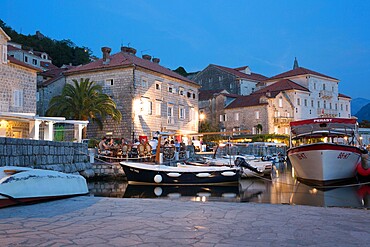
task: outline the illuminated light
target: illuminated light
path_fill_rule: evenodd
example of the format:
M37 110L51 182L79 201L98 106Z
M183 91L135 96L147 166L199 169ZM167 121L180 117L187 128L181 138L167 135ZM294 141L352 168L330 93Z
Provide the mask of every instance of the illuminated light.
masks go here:
M201 200L202 202L206 202L207 197L203 196L202 195Z
M8 123L6 120L1 120L0 123L0 127L6 127Z
M323 140L324 143L327 143L328 141L328 137L324 137Z
M204 113L201 113L199 116L200 121L203 121L205 118L206 117Z
M310 192L308 193L313 194L317 194L317 190L318 189L314 188L308 191Z

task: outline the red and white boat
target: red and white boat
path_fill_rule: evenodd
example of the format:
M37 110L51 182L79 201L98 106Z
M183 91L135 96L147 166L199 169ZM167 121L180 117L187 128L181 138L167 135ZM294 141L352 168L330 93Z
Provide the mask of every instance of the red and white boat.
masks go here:
M356 177L356 168L361 162L361 157L363 150L360 149L360 139L358 133L358 124L356 119L352 118L317 118L298 121L294 121L290 123L291 130L290 139L290 149L288 149L287 154L294 169L295 176L300 179L315 183L332 183L351 178Z

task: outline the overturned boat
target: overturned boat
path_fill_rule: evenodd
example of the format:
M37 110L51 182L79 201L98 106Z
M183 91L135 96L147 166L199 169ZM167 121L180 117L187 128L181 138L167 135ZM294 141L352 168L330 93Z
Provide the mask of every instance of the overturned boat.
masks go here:
M85 178L79 175L67 174L55 171L47 170L35 169L24 167L7 166L3 167L0 167L0 208L14 205L18 205L68 197L87 194L88 190L87 184Z

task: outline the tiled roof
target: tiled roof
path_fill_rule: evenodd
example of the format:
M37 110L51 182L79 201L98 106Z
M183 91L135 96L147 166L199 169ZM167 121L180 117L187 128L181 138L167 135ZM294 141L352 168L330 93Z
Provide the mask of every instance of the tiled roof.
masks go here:
M257 94L269 92L275 95L271 97L273 97L279 93L282 91L293 90L298 90L310 92L309 91L307 88L300 85L288 79L282 79L284 80L280 80L277 82L272 84L253 93L253 94Z
M215 93L216 94L219 93L223 91L223 89L220 89L216 90L199 90L199 101L202 101L211 99Z
M51 77L55 77L61 75L62 73L63 72L67 70L67 68L61 68L55 67L57 68L54 68L44 71L39 74L42 76Z
M307 69L302 67L298 67L298 68L276 75L266 80L273 80L283 78L287 78L296 76L301 75L314 75L330 79L335 80L339 80L337 79L323 74Z
M110 61L108 64L104 64L102 59L74 68L65 72L66 75L71 74L80 73L95 70L101 70L112 69L116 68L137 66L146 69L178 79L199 86L197 83L172 71L171 70L151 61L140 58L130 54L126 52L119 52L110 56L109 57Z
M8 44L7 46L7 50L10 51L21 51L23 50L19 48Z
M351 99L351 97L340 93L338 93L338 97L348 98Z
M58 67L49 62L41 61L40 62L40 66L44 68L49 70L52 69L57 69Z
M11 63L19 65L27 68L32 69L38 72L41 72L42 70L31 65L25 63L16 59L15 58L8 55L7 57L8 59Z
M224 71L232 74L239 78L242 78L250 80L259 81L263 81L267 79L267 77L260 74L254 73L252 73L249 75L239 71L240 70L243 68L246 68L247 66L235 69L221 66L217 65L212 65Z
M263 95L261 94L250 94L252 95L241 96L237 97L233 102L228 105L225 109L239 108L244 107L254 106L268 104L266 103L261 103L260 101L260 97Z

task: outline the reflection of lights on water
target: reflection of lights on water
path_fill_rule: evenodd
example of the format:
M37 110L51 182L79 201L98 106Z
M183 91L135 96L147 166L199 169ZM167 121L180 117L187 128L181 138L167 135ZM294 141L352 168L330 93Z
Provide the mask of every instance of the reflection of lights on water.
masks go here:
M207 201L207 197L205 196L199 196L195 197L192 201L201 202L206 202Z
M169 193L168 196L170 198L180 198L181 196L181 194L179 193Z
M200 192L196 194L198 195L196 196L203 197L210 197L211 194L206 192Z
M235 198L236 196L236 194L234 193L224 193L223 192L222 197L229 198Z

